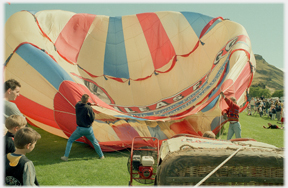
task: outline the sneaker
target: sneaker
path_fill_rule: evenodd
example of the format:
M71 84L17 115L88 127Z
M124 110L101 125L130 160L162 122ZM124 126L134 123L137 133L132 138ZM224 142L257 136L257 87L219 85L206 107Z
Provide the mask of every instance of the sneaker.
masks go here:
M104 159L106 157L103 156L98 159Z
M66 161L68 161L68 157L64 156L63 157L62 155L61 160Z

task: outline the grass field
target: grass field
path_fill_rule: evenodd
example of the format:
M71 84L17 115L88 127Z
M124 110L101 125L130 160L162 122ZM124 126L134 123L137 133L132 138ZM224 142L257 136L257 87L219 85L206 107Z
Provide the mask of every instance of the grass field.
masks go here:
M128 150L109 152L104 153L106 159L102 160L99 160L97 155L93 148L85 144L74 142L69 158L68 162L61 161L60 157L64 155L67 140L48 133L38 128L32 127L41 134L42 138L37 143L35 148L31 153L27 154L28 158L33 161L36 169L37 178L40 186L51 186L55 185L64 186L127 186L130 179L130 176L127 169L127 162L131 152ZM268 143L280 147L284 147L284 130L276 129L264 129L263 125L267 126L268 122L279 125L276 120L270 120L266 117L259 117L259 115L251 116L247 116L247 112L242 112L240 115L240 121L242 129L242 138L252 138L258 141ZM226 122L224 131L220 138L221 139L226 139L228 127L228 123ZM144 185L137 182L133 181L133 185Z

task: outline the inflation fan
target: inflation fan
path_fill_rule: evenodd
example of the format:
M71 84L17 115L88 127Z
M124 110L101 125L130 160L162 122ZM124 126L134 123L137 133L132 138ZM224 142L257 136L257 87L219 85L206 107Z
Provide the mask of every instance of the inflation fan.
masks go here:
M157 138L153 137L134 137L132 141L131 155L128 159L127 168L128 166L128 171L130 174L130 178L129 185L132 186L132 181L134 180L142 184L150 184L154 183L156 174L157 166L159 157L159 142Z

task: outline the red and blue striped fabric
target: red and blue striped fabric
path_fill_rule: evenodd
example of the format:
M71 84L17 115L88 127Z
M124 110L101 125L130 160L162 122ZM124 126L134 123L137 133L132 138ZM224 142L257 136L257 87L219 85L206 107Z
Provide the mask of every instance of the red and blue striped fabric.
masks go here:
M215 18L198 13L169 11L144 13L119 17L82 13L78 14L72 12L59 10L44 10L42 11L23 11L16 13L9 18L5 25L5 55L6 61L4 65L5 80L13 78L21 83L21 94L15 102L30 124L67 139L76 128L75 105L85 93L90 95L90 102L98 104L93 107L96 117L93 125L94 133L104 151L112 151L131 147L131 140L137 136L148 137L152 136L162 140L168 139L176 134L192 134L201 136L204 131L211 130L217 134L225 121L221 115L221 111L227 108L218 94L222 91L228 96L235 96L241 107L240 112L246 108L248 89L251 84L256 65L249 37L244 28L239 24L219 17ZM91 144L87 139L81 137L79 141Z

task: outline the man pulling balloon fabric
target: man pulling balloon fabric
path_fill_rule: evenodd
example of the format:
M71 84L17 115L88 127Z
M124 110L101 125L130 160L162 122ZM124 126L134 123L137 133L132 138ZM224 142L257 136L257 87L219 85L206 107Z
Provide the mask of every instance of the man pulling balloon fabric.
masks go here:
M235 97L226 98L223 92L220 93L220 94L224 99L226 103L229 107L222 112L222 114L225 118L227 116L229 122L230 122L227 136L227 140L230 140L234 134L235 133L236 138L241 138L241 125L239 122L239 111L240 107L237 105L237 101Z
M94 122L95 116L95 115L91 106L91 103L88 102L89 96L90 95L84 94L79 102L75 105L76 113L76 122L78 126L77 126L76 130L72 133L67 142L65 153L63 157L61 157L62 160L67 161L72 147L72 143L79 138L83 136L84 136L93 144L94 148L100 159L104 159L104 156L98 142L95 137L94 134L92 127L92 123Z

